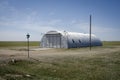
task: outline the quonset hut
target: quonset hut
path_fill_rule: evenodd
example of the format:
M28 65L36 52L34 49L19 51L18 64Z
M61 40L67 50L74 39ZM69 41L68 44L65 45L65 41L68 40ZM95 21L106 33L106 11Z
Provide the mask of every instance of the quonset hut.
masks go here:
M44 34L41 40L41 47L46 48L73 48L88 47L90 45L89 34L78 33L74 32L59 31L49 31L45 34ZM91 46L102 46L102 42L94 35L92 33L91 38Z

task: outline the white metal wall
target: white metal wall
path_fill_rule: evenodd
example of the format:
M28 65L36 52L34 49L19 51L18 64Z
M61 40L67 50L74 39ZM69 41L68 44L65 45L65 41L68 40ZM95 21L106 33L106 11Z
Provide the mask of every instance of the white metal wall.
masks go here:
M86 47L90 45L89 42L90 44L89 39L89 34L78 33L68 32L63 31L65 32L55 31L50 31L46 33L43 37L41 41L41 47L52 48L75 48L82 47ZM92 46L102 46L102 42L94 35L92 33L92 38L91 36L92 40L92 44L91 42Z

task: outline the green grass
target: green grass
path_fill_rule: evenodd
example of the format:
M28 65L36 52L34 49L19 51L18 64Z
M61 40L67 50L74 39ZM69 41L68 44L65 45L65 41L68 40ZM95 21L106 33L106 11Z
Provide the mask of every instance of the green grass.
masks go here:
M42 62L32 61L18 60L14 63L10 62L6 63L1 63L0 68L0 74L1 78L8 80L119 80L120 78L120 52L114 52L114 53L99 55L95 55L91 57L81 57L83 58L75 57L70 56L72 57L57 58L53 61L40 61ZM26 76L29 75L31 76ZM17 75L19 76L16 76Z
M0 47L9 47L14 46L12 47L17 46L15 47L23 46L27 46L27 42L23 41L0 41ZM117 46L118 45L119 46L120 45L120 41L103 41L103 46ZM38 41L30 41L30 46L40 46L40 42Z
M120 46L120 41L103 41L102 44L103 42L103 46Z
M75 56L69 56L57 58L54 59L54 61L46 60L48 61L38 61L20 60L16 60L15 63L11 62L12 61L6 62L0 62L0 80L37 80L120 80L120 51L115 51L117 52L112 52L108 54L109 53L99 54L83 57ZM116 42L103 42L103 48L99 47L98 47L94 49L101 48L101 50L105 48L108 49L113 49L117 48L112 46L118 46L120 45L120 41ZM0 42L0 46L2 47L17 46L24 46L27 44L24 42ZM38 43L40 42L34 42L30 44L32 45L30 46L38 46ZM74 49L70 49L71 51L76 50ZM83 49L85 49L84 47ZM111 48L112 47L114 48Z
M27 46L27 42L23 41L0 41L0 47L12 47L10 46L14 47L25 46ZM40 42L36 41L30 41L30 46L39 46L40 44Z

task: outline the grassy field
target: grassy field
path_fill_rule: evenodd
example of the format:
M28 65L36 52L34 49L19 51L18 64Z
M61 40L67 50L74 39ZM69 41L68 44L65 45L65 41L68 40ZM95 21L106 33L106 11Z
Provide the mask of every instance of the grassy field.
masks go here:
M14 47L14 46L18 47L23 46L27 46L27 42L23 41L0 41L0 47ZM40 42L36 41L30 41L30 46L39 46L40 44Z
M89 56L80 57L80 55L76 56L66 56L59 58L55 57L52 61L48 59L49 60L41 61L36 61L29 59L31 60L17 60L14 62L11 61L7 62L0 62L0 80L120 80L120 50L119 51L109 52L109 53L107 52L103 54L97 54ZM120 48L120 42L103 42L104 46L102 47L94 47L93 50L95 50L99 48L102 50L103 49L107 49L107 50L111 49L115 49L119 47ZM70 51L75 52L80 50L78 49L70 49L67 51ZM82 49L84 49L83 47Z
M14 47L14 46L18 47L23 46L27 46L27 42L23 41L0 41L0 47L12 47L10 46ZM103 46L119 46L120 45L120 41L103 41ZM30 41L30 46L40 46L40 42L38 41Z
M10 62L5 64L0 65L0 76L5 79L8 80L119 80L120 78L120 52L115 52L117 53L107 55L107 54L104 55L84 58L70 57L65 57L65 59L59 60L56 59L55 61L51 62L37 62L27 61L19 60L14 63Z
M103 42L103 46L120 46L120 41L103 41L102 44Z

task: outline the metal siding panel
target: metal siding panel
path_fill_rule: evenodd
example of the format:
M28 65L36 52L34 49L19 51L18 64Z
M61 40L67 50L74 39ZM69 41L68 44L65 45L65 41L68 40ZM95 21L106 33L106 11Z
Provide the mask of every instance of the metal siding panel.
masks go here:
M42 43L41 43L43 47L48 47L61 48L65 48L80 47L89 46L89 42L90 44L89 39L89 34L77 33L67 32L63 31L65 32L55 31L50 31L46 33L42 39ZM102 43L99 39L95 37L96 36L92 34L92 38L91 36L92 40L92 46L101 46L102 44ZM74 39L75 43L73 43L72 39ZM81 43L79 41L80 39Z

